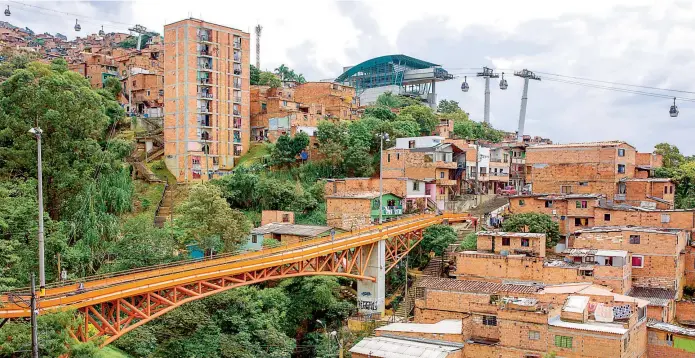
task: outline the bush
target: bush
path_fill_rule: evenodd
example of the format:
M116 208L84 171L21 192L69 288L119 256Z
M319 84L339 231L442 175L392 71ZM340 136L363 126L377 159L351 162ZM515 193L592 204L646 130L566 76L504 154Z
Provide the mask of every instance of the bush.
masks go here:
M165 164L163 160L158 160L154 162L153 162L151 167L155 170L162 170L166 168Z
M470 251L477 250L477 233L473 232L472 232L468 234L467 234L463 241L461 243L459 247L462 250L466 251Z

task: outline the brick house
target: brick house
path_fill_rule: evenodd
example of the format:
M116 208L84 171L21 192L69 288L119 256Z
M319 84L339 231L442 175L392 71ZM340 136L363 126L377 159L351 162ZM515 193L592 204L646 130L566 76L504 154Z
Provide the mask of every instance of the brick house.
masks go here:
M315 128L326 113L324 104L319 102L315 103L303 102L298 101L295 95L295 90L303 85L292 82L284 82L282 87L272 88L268 86L251 86L250 96L251 106L251 116L252 138L257 141L267 137L271 142L275 142L279 136L286 134L293 135L298 131L298 127L308 127Z
M443 210L454 195L460 192L461 181L465 173L465 152L456 145L444 142L444 138L436 136L423 137L397 138L395 147L382 151L383 178L400 178L404 177L426 181L425 190L433 196L438 208Z
M338 228L348 231L358 230L377 223L379 218L379 210L380 195L378 191L372 192L346 193L326 196L327 225ZM383 193L383 200L382 214L383 220L391 220L403 214L402 198L390 193Z
M306 82L295 87L295 100L301 103L319 103L325 106L325 114L329 119L344 120L354 120L359 119L358 109L360 105L354 87L332 82Z
M690 236L684 230L642 227L615 227L595 227L576 231L570 238L570 246L574 248L595 248L613 250L624 250L630 253L632 269L632 285L639 287L657 288L676 291L675 298L680 299L684 284L684 252Z
M657 321L650 321L647 323L648 345L648 357L689 358L695 356L695 329Z
M411 213L424 211L428 206L427 204L433 202L434 198L431 193L426 192L426 183L424 180L408 178L385 178L381 180L384 192L391 193L399 197L403 198L403 213ZM379 190L380 184L379 178L344 178L340 179L327 179L324 188L324 195L355 194L365 192L374 192Z
M532 213L542 213L551 216L552 220L558 222L560 234L565 237L576 230L583 228L596 226L595 219L595 210L605 198L602 194L528 194L509 197L509 212L513 214Z
M504 232L490 232L484 231L477 233L477 245L478 251L483 251L498 254L505 253L524 254L531 257L545 257L546 241L546 234L526 233Z
M418 281L415 288L415 324L392 324L380 328L382 338L385 334L390 338L409 340L431 340L435 338L441 342L463 343L461 357L491 358L504 357L541 357L551 352L564 357L620 357L631 358L644 357L647 349L647 301L614 293L605 288L587 283L544 286L521 284L508 284L473 281L466 281L427 277ZM377 355L372 356L394 357L403 355ZM365 352L362 356L367 357L369 352ZM435 330L439 336L433 336Z
M614 198L615 203L624 203L629 205L660 209L673 209L675 196L675 184L670 178L623 178L618 183L618 191Z

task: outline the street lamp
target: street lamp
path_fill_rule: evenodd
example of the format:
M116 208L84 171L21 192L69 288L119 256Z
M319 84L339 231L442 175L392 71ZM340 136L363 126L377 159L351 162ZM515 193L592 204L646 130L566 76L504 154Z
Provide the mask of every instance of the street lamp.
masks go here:
M332 352L331 349L331 341L329 335L328 337L328 333L327 328L325 323L319 319L317 319L316 322L317 322L323 326L324 330L324 334L326 335L326 339L328 343L328 349L329 353ZM334 332L330 333L333 334L333 333Z
M380 138L380 166L379 189L379 224L381 225L383 222L383 147L384 141L389 142L390 140L388 133L377 134Z
M45 283L44 250L44 223L43 216L44 212L42 186L42 157L41 140L43 131L38 127L30 128L29 132L35 136L37 140L37 151L38 173L38 217L39 221L38 234L39 258L39 269L40 297L45 296Z

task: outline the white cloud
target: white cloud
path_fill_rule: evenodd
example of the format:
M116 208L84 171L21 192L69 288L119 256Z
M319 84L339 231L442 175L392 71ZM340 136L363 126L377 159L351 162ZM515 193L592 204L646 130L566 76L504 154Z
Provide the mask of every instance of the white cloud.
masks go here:
M441 64L455 73L474 72L471 67L493 66L506 71L510 89L503 92L493 82L491 119L495 126L507 130L516 130L522 82L505 69L525 69L620 82L695 91L695 53L691 48L695 33L695 10L691 1L617 0L561 1L544 0L512 1L388 1L350 2L306 1L151 1L88 3L72 1L34 3L41 6L87 15L96 19L80 19L84 33L98 31L101 19L142 25L161 32L164 24L192 16L248 31L259 22L264 26L262 41L262 67L271 69L282 63L297 69L313 80L332 78L340 74L342 66L351 65L378 55L403 53ZM543 75L544 81L531 83L526 130L529 134L548 136L559 142L625 139L642 150L649 150L658 142L667 141L677 145L686 153L695 153L695 145L689 134L695 123L695 103L679 103L681 114L676 120L668 117L669 100L588 88L549 81L553 76ZM72 17L41 12L32 13L12 4L13 17L5 19L19 26L28 26L38 32L48 31L74 34ZM482 118L483 80L468 77L472 90L464 95L459 89L460 79L437 85L439 97L457 100L475 118ZM105 24L107 31L126 30L125 26Z

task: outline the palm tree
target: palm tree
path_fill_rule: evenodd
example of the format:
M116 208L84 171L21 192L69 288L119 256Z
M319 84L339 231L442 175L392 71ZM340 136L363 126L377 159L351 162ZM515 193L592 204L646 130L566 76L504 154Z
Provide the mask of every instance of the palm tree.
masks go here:
M280 66L275 69L275 73L280 76L283 81L287 78L290 70L288 67L283 64L280 65Z
M296 77L296 81L301 84L302 83L306 83L306 79L305 78L302 74L298 74Z

